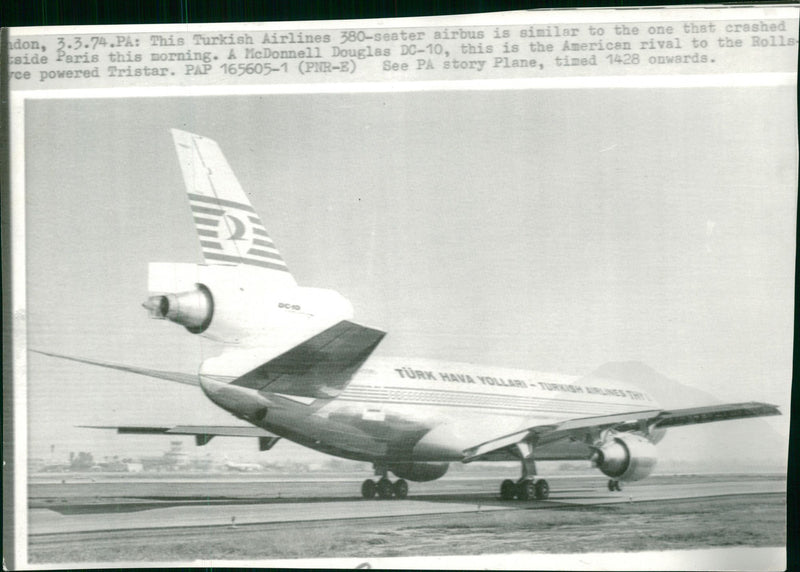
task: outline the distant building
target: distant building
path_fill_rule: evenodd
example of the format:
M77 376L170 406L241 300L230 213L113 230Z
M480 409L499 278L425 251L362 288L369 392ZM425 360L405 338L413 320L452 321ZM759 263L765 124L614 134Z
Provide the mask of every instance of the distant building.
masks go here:
M190 465L190 458L188 453L183 450L183 441L171 441L169 450L160 457L141 458L141 462L144 470L151 471L171 471L188 469Z
M125 462L126 471L132 473L138 473L143 471L145 466L140 462Z
M70 452L69 461L69 470L79 472L88 471L92 470L95 465L93 455L89 452L82 451L75 454L75 452Z

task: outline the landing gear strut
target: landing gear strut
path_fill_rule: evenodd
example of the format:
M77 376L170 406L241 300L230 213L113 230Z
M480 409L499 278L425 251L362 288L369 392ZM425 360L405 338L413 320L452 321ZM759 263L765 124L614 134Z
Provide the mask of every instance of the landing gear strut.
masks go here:
M400 499L405 499L408 494L408 483L403 479L399 479L393 483L387 476L388 471L381 468L376 468L376 475L381 475L381 478L376 482L371 479L364 480L361 488L362 496L366 499L373 499L376 495L381 499L389 499L393 498Z
M510 500L517 499L525 501L533 499L540 500L546 500L549 496L549 485L545 479L533 480L536 473L535 462L531 454L532 450L531 445L524 443L517 444L517 447L519 456L522 463L522 476L517 482L507 479L502 482L500 491L500 495L503 500Z
M608 481L608 490L612 492L616 491L619 492L622 490L620 482L617 480L612 479Z

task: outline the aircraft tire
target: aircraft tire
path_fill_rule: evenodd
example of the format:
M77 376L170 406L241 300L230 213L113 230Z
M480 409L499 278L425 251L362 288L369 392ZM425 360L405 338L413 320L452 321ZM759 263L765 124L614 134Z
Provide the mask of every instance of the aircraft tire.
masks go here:
M408 483L403 479L399 479L392 486L395 499L405 499L408 495Z
M622 491L622 487L620 481L615 481L615 489L617 492L621 492Z
M534 488L534 492L536 500L546 500L549 496L549 485L547 481L543 479L536 481Z
M362 497L366 499L371 499L375 497L376 491L376 483L370 479L366 479L362 484L361 491Z
M501 499L506 500L513 500L517 493L517 486L511 479L507 479L502 482L500 492Z
M393 494L393 487L391 481L387 478L383 478L378 481L376 488L377 494L380 499L387 499L392 498Z
M523 501L527 501L535 497L535 488L534 483L529 479L527 479L517 484L518 490L518 498Z
M615 481L613 480L609 480L608 483L608 490L612 492L616 490L615 485Z

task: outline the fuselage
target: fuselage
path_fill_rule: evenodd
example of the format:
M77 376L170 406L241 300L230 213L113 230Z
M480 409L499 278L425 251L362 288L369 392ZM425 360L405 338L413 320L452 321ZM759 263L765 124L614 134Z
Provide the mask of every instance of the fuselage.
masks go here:
M645 392L617 381L429 360L373 357L364 363L341 393L326 399L308 399L230 386L226 380L201 377L203 389L212 401L237 416L288 439L316 450L342 457L379 463L394 462L446 462L462 460L464 448L476 445L476 435L494 436L522 430L534 424L542 425L580 418L657 409L659 405ZM575 458L576 452L562 446L554 457L545 453L538 458ZM577 451L586 451L584 444L577 444Z

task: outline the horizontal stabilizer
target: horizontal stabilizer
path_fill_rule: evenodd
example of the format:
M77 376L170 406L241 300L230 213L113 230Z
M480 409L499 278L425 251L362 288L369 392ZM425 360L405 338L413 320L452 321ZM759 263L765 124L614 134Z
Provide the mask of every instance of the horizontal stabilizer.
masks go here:
M207 444L212 438L217 436L259 438L259 450L268 450L281 438L266 430L253 426L173 425L175 426L79 426L84 428L116 430L120 434L128 434L153 435L157 434L178 435L189 435L194 436L198 446Z
M385 332L362 326L345 320L339 323L233 381L234 385L275 393L305 397L318 398L334 397L342 391L353 374L369 356L385 335Z
M161 379L183 384L195 386L199 386L199 380L196 375L178 372L172 372L138 367L119 364L97 360L92 360L37 350L30 350L30 351L44 355L81 363L127 372L154 378Z

